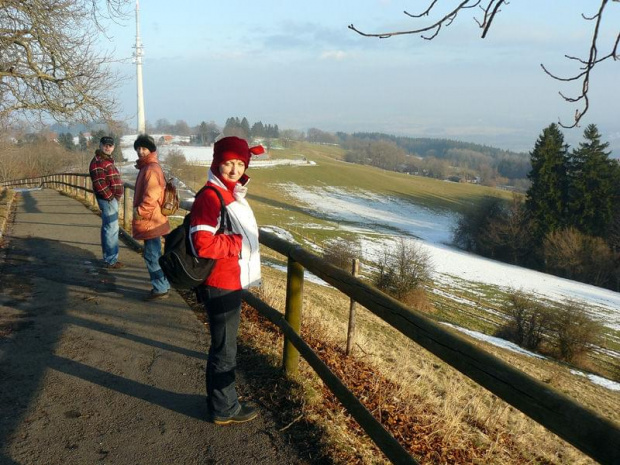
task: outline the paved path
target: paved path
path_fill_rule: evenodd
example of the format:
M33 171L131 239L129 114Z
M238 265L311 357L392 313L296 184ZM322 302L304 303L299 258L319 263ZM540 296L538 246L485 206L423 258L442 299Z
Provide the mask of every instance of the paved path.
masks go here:
M6 234L9 241L0 258L0 464L275 464L302 463L295 451L279 434L268 412L262 412L257 420L242 425L218 427L206 421L204 373L209 333L176 292L169 300L146 304L141 299L151 287L141 255L121 244L121 259L128 267L115 272L102 268L99 237L100 219L78 201L51 190L23 192L18 200L15 223Z

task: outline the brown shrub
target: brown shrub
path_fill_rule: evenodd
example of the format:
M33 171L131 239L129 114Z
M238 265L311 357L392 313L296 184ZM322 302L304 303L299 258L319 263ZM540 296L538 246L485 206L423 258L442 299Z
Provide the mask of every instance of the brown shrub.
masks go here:
M323 258L330 263L348 272L351 272L353 259L359 259L361 255L361 246L359 240L334 239L329 241L324 245L323 254Z
M557 358L570 363L577 361L586 354L594 350L595 346L601 337L603 328L601 324L586 313L586 310L576 302L568 301L553 313L551 324L552 326L554 335L553 339L555 347L557 351Z
M425 289L418 287L405 294L401 300L404 304L418 311L431 314L436 312L436 309L428 297Z
M586 235L573 228L549 232L544 241L544 252L547 271L560 276L600 286L609 285L614 273L614 257L612 251L603 239Z
M521 292L514 292L508 296L508 299L504 306L506 312L510 318L508 322L498 331L497 336L513 341L520 346L530 350L535 350L539 349L545 335L549 331L551 322L551 312L541 304L535 301Z

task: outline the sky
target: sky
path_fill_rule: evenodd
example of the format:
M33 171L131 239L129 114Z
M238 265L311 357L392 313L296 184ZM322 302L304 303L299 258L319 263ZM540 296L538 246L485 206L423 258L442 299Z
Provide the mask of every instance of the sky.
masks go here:
M410 29L429 22L408 18L402 10L413 12L428 2L387 0L296 1L266 0L251 2L237 1L141 0L140 5L140 29L144 50L143 73L146 120L153 124L159 119L184 120L192 126L210 120L221 126L232 116L303 131L313 127L328 131L377 131L416 137L436 137L475 142L518 151L530 151L543 129L555 121L571 125L576 106L565 102L557 92L572 96L580 89L573 83L556 82L542 71L541 63L562 77L577 73L576 62L567 60L564 55L583 57L588 55L592 23L583 20L581 14L594 14L598 3L591 0L565 0L561 2L515 1L503 7L485 40L468 10L431 42L414 35L397 36L387 39L365 38L346 28L350 23L367 33ZM620 79L620 61L607 60L592 71L590 87L590 109L579 128L562 130L571 147L579 143L586 125L594 122L616 155L620 157ZM101 47L111 52L116 60L112 66L121 77L117 93L119 118L136 127L136 94L135 65L132 60L135 42L135 6L128 6L126 20L108 24L105 35L101 34ZM601 30L600 55L609 53L620 23L620 2L610 2ZM439 4L450 5L457 2L444 0Z

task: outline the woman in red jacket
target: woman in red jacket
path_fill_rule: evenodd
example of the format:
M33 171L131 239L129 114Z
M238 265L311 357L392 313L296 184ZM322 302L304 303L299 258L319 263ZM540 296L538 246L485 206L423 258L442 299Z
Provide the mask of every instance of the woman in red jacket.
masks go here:
M216 259L213 270L199 290L199 295L207 311L211 336L211 340L206 371L207 401L210 420L219 425L249 421L258 415L256 407L246 402L239 402L235 386L237 339L241 308L241 289L260 285L260 261L257 224L253 212L245 198L249 177L245 174L252 154L264 153L264 149L260 146L250 148L245 140L235 137L226 137L215 143L213 160L209 171L207 184L218 190L224 201L229 224L222 234L216 234L220 225L220 201L214 190L206 189L197 197L191 211L191 243L196 255L200 257Z

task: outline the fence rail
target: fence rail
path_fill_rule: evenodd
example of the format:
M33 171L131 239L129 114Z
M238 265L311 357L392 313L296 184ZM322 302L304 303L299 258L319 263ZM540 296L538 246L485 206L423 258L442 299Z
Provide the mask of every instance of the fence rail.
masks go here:
M286 309L284 316L251 293L244 291L244 299L283 331L285 338L283 353L283 366L287 374L296 374L299 354L307 361L371 438L393 463L417 463L329 369L300 337L301 308L304 269L308 270L372 312L400 332L479 384L600 463L607 464L620 464L620 429L611 421L479 348L450 330L442 327L418 312L409 308L359 279L328 263L316 255L265 230L260 231L260 243L288 258ZM79 185L66 178L42 177L30 184L44 185L74 193L81 191L92 192L83 184ZM6 187L29 184L21 180L13 183L0 183ZM53 176L70 176L87 177L87 175L66 174ZM129 184L125 189L133 189Z

